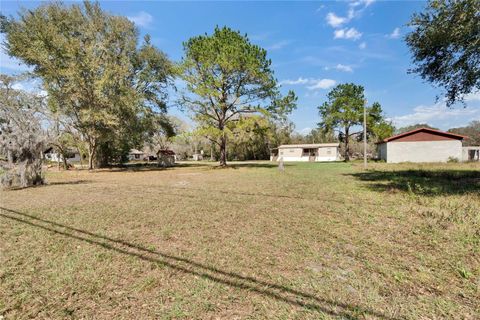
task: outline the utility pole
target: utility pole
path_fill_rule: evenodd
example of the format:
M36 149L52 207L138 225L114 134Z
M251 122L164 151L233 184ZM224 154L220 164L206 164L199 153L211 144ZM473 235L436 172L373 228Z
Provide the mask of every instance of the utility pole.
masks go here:
M364 110L363 129L364 151L364 169L367 169L367 130L366 118L367 101L365 101Z

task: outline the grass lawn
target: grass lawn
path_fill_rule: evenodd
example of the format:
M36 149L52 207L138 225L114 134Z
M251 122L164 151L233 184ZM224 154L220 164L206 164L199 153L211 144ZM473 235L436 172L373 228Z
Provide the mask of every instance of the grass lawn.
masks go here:
M369 171L362 171L361 164L327 163L287 163L283 173L269 162L238 163L224 170L205 163L192 163L165 170L143 168L117 169L89 172L85 170L47 173L48 186L0 192L0 314L6 319L48 318L121 319L371 319L477 319L480 312L480 164L402 165L372 164Z

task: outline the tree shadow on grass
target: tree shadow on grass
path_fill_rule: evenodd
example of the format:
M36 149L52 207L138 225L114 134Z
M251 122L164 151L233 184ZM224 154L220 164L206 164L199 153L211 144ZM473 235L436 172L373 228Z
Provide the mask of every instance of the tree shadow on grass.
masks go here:
M236 162L229 164L224 168L228 169L229 168L235 169L244 168L267 168L271 169L274 168L278 168L278 163L271 163L261 162L259 163L247 162L243 163ZM284 168L285 167L293 166L291 164L284 164Z
M176 168L201 168L199 167L208 168L210 165L199 163L177 163L171 167L164 167L158 166L157 162L151 162L149 163L131 163L119 165L113 165L105 168L92 170L96 173L124 172L132 172L155 171L161 171L172 170Z
M90 180L89 180L75 180L71 181L67 181L49 182L47 181L42 184L32 185L34 186L22 187L16 187L4 189L7 191L18 191L26 189L39 188L47 187L49 186L64 185L68 185L89 184L94 182Z
M154 250L119 239L115 239L58 223L14 210L0 207L0 216L7 219L34 227L66 237L91 244L117 253L131 256L147 262L159 264L179 272L204 278L231 287L251 292L296 306L328 314L332 316L349 319L357 319L366 315L378 318L391 320L398 319L370 309L315 296L289 287L272 283L252 277L226 271L181 257Z
M457 170L443 169L441 170L412 170L390 171L371 171L348 174L362 181L368 182L367 187L372 190L377 191L399 191L428 196L435 196L450 195L472 193L480 193L480 171L474 170Z
M160 171L174 170L178 168L196 168L206 170L214 170L248 168L267 168L271 169L279 167L277 163L259 162L258 163L252 162L233 162L227 163L227 166L220 166L215 162L177 162L174 166L168 167L159 167L156 162L144 163L130 163L119 165L115 165L101 169L93 170L93 172L99 173L122 172L137 172ZM292 166L292 164L284 164L285 167Z
M89 184L94 182L91 180L74 180L72 181L65 181L51 182L47 182L46 185L70 185L85 184Z

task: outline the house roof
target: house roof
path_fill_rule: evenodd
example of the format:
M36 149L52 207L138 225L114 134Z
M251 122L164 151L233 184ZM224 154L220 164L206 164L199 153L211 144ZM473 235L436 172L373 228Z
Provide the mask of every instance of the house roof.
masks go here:
M129 153L130 154L143 154L145 153L136 149L131 149Z
M281 145L277 148L279 149L286 148L312 148L331 147L337 147L341 144L337 143L323 143L321 144L291 144Z
M399 139L419 133L427 133L435 135L441 136L452 139L459 140L467 139L468 137L466 136L438 130L422 127L424 128L420 128L416 129L403 133L386 138L379 142L379 143L383 143L393 141Z

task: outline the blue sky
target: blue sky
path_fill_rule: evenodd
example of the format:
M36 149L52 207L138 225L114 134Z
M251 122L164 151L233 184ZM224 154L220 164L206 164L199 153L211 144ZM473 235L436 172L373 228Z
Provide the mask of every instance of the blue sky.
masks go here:
M276 76L285 92L292 88L299 97L297 109L290 117L299 132L306 133L320 121L317 108L325 101L328 92L335 84L349 82L364 85L369 103L379 101L387 115L397 127L422 122L444 129L465 125L473 120L480 120L480 93L472 94L467 97L467 107L446 108L443 102L436 102L435 97L441 91L406 71L411 67L409 51L402 39L410 29L406 25L413 12L422 10L426 2L416 1L388 1L355 0L327 2L310 1L294 2L197 2L111 1L101 2L103 8L113 13L126 16L136 24L142 34L151 34L152 42L176 62L182 57L182 42L198 34L211 33L216 25L227 26L248 34L251 41L267 49ZM39 2L15 1L2 1L1 10L4 15L15 15L21 7L34 8ZM0 71L9 73L25 70L2 52L0 56ZM186 118L181 112L172 108L170 113Z

